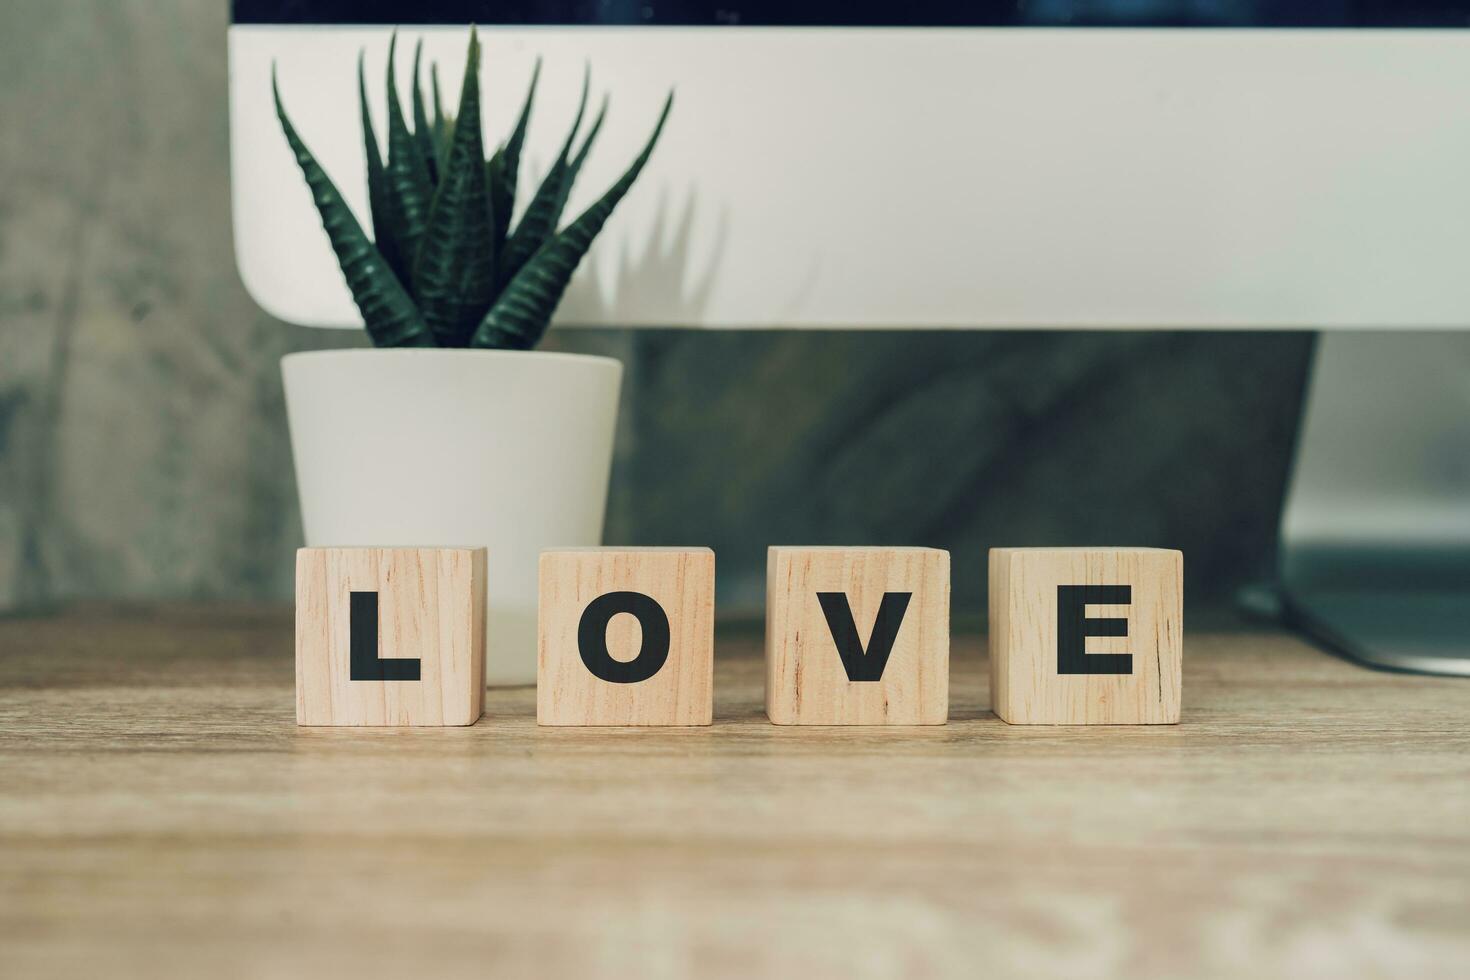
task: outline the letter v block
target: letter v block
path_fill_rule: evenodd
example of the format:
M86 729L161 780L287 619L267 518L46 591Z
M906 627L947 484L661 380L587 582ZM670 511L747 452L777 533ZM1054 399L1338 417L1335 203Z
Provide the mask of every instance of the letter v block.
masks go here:
M766 709L771 722L783 725L944 725L948 716L950 557L947 551L924 548L870 547L772 547L768 552L766 631Z
M544 551L540 559L537 721L542 726L701 726L712 722L714 590L715 554L708 548L587 548Z
M1180 716L1182 652L1182 552L1147 548L1002 548L989 551L989 604L992 705L998 717L1011 724L1095 725L1175 724Z
M296 665L297 723L310 726L459 726L474 724L481 717L484 693L486 552L485 548L303 548L297 552Z

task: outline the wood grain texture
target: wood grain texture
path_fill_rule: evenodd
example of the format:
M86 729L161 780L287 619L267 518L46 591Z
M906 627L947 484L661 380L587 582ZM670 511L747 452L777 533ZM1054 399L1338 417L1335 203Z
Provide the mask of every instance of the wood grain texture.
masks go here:
M989 592L994 710L1000 718L1012 724L1115 725L1179 723L1181 710L1183 637L1182 552L1148 548L996 548L989 553ZM1132 589L1128 605L1087 605L1086 617L1126 620L1127 636L1088 636L1083 641L1086 655L1130 654L1130 673L1059 673L1058 588L1068 586L1123 585Z
M1192 613L1189 708L1178 727L1010 727L990 714L984 646L974 631L954 635L950 724L926 728L788 728L765 719L760 626L719 628L714 727L699 730L538 728L531 687L487 692L487 715L476 727L408 730L299 728L294 724L291 609L224 606L78 608L58 617L0 620L0 973L8 977L211 978L547 977L732 978L1192 977L1460 978L1470 969L1470 684L1359 669L1272 630L1203 631Z
M947 551L925 548L861 547L773 547L768 550L766 625L766 710L771 722L783 725L938 725L946 723L949 705L950 557ZM880 679L852 681L840 655L829 619L817 596L822 593L842 593L867 657L875 655L872 638L886 593L905 593L909 598Z
M486 548L302 548L297 552L296 661L297 722L301 725L348 726L416 726L471 725L481 717L484 697ZM365 680L352 678L350 592L377 593L377 657L386 660L418 660L418 680Z
M540 557L539 588L537 722L546 726L700 726L712 724L715 555L709 548L587 548L545 551ZM593 674L584 662L579 645L579 626L590 603L612 592L634 592L653 599L665 617L668 631L667 659L652 677L633 683L610 682ZM612 616L603 631L607 654L615 661L630 662L644 655L644 634L638 618L628 612Z

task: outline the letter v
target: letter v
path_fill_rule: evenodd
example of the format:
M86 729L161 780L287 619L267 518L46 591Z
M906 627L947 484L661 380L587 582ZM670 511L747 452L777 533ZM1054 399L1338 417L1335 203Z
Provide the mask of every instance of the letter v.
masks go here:
M846 594L842 592L818 592L817 596L849 680L855 682L877 681L881 679L912 594L908 592L885 592L865 651L862 645Z

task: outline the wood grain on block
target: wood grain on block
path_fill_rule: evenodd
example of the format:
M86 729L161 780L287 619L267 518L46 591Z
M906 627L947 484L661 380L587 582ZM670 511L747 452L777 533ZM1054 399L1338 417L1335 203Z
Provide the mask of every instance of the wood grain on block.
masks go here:
M942 725L948 720L950 560L948 551L925 548L875 547L773 547L768 550L766 628L766 710L775 724L842 725Z
M297 554L296 604L296 684L298 724L332 726L442 726L474 724L481 716L484 694L486 554L485 548L343 548L301 548Z
M592 548L545 551L540 558L537 722L549 726L706 726L712 722L713 639L715 555L709 548Z
M1010 724L1176 724L1180 716L1182 677L1182 552L1147 548L998 548L989 554L989 609L993 711Z

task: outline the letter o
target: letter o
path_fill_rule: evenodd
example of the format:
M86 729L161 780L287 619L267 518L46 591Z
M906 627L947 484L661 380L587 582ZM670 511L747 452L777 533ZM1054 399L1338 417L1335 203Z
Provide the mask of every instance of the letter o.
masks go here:
M593 675L607 682L625 684L637 683L653 677L666 663L670 645L670 630L668 618L662 607L648 595L630 591L616 591L601 595L588 604L581 617L578 628L578 648L583 663ZM629 661L620 661L613 658L608 650L606 632L612 617L627 612L638 618L642 631L642 645L637 657Z

